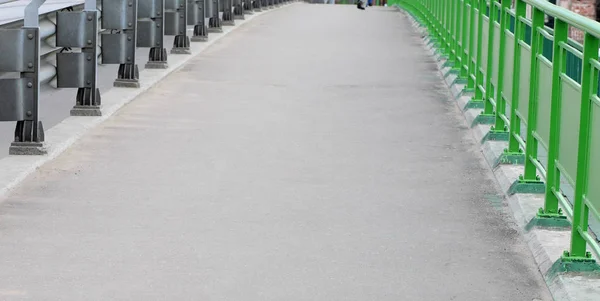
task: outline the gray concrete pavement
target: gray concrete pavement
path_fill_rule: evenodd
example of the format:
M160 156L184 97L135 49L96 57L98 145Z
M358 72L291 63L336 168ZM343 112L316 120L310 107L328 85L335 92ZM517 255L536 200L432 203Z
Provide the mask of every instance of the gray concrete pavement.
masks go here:
M449 102L433 63L424 52L406 18L392 10L377 9L357 10L351 6L296 5L259 17L222 40L85 137L78 144L29 178L0 205L0 300L456 300L551 300L528 250L497 196L497 188L454 104Z

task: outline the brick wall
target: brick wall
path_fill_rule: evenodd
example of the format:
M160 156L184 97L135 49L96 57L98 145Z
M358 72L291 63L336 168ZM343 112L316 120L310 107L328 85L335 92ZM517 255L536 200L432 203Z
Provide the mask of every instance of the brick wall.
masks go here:
M596 0L572 0L568 1L564 0L561 0L560 6L565 6L566 2L570 4L570 9L574 12L594 20L596 20ZM581 42L583 39L583 32L580 30L574 28L570 28L569 32L569 36L573 39Z

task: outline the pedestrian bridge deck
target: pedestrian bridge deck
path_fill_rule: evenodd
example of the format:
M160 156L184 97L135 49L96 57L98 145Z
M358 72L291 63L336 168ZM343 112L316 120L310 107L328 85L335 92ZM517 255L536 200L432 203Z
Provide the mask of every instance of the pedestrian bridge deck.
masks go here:
M548 300L548 291L518 230L504 212L499 191L460 112L450 99L432 58L425 53L419 34L412 27L407 16L391 8L370 8L363 12L351 6L296 4L258 17L215 44L92 131L64 153L32 174L0 204L0 300L449 300Z

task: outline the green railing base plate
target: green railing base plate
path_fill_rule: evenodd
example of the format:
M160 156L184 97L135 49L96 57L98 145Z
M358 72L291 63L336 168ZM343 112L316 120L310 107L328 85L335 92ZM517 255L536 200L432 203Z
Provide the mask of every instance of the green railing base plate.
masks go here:
M453 68L455 65L456 64L452 61L448 60L447 59L441 67L444 68L448 67L452 67L451 71L452 70L457 70L454 72L458 73L459 71L459 69L457 68Z
M523 165L525 162L525 154L521 153L516 153L504 152L494 163L493 169L500 165Z
M472 100L469 100L465 106L464 105L463 111L466 111L470 109L483 109L485 105L483 101L481 100L476 100L470 99Z
M480 114L474 119L471 125L471 127L476 127L474 126L481 125L494 124L496 116L492 114Z
M589 257L570 257L567 251L552 266L548 272L548 276L549 280L554 279L557 275L565 273L575 272L579 273L586 272L595 274L600 275L600 267L593 258Z
M433 44L434 46L438 45L438 40L432 37L428 36L426 37L427 41L427 44L425 45L431 45Z
M508 141L509 137L509 133L508 131L504 131L490 130L482 139L481 143L483 144L488 141Z
M508 191L508 195L513 195L518 193L529 194L541 194L545 193L545 183L541 181L534 181L520 180L516 180L510 187Z
M453 84L467 84L468 80L466 77L463 77L459 76L454 80ZM464 88L463 91L464 93Z
M530 231L531 229L538 228L552 229L561 230L566 230L570 229L571 225L566 216L559 214L538 213L525 227L525 231Z
M452 67L449 69L444 73L443 70L446 67L442 67L442 75L444 79L452 75L458 74L459 73L459 69L458 68L454 68Z
M437 55L437 60L438 62L444 60L448 60L448 58L447 54L444 53L439 50L439 47L436 46L436 50L435 50L434 54Z

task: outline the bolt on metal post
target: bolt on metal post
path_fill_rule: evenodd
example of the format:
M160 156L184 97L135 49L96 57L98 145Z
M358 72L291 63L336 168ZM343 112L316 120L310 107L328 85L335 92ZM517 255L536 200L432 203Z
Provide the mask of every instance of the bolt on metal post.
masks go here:
M57 13L56 30L56 45L64 49L81 48L80 52L61 52L56 55L57 61L57 87L62 88L78 88L76 99L76 104L70 112L72 116L101 116L101 101L100 92L97 86L97 63L98 51L97 47L98 33L98 13L96 5L96 0L86 0L83 11L63 11Z
M39 55L40 51L39 8L46 0L33 0L25 7L24 26L18 29L0 29L0 41L11 41L0 44L0 72L10 72L19 73L18 77L0 79L0 121L16 121L15 135L8 154L15 155L42 155L47 153L44 141L44 132L42 123L39 119L39 98L40 84L39 78L40 62Z
M188 0L188 25L194 25L193 35L191 38L191 42L203 42L208 40L208 30L206 21L205 0Z

